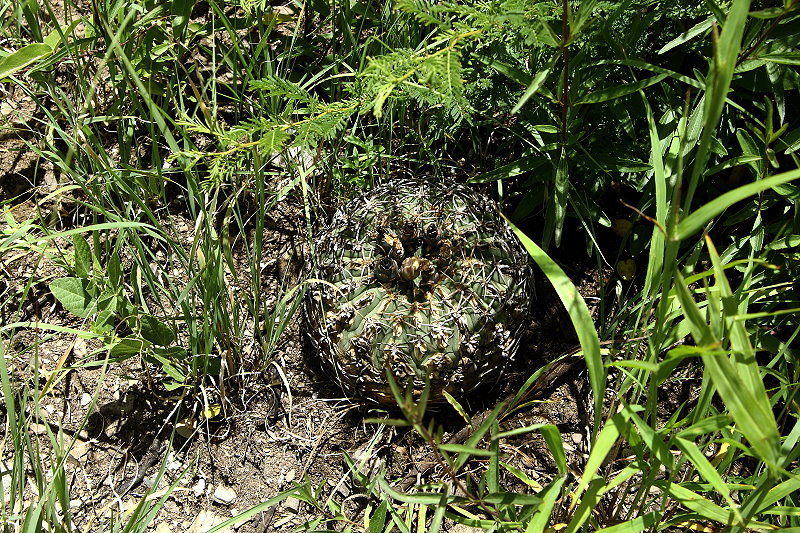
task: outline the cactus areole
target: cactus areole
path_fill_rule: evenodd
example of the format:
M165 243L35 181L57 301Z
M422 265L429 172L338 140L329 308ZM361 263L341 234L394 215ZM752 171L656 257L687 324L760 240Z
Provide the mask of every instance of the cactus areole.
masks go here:
M489 380L495 380L509 361L514 357L532 298L531 268L528 255L501 216L493 202L462 184L417 180L398 180L379 187L345 204L315 238L309 285L304 306L309 335L324 364L349 394L386 404L395 402L387 380L387 369L402 390L412 387L417 395L430 379L430 399L440 401L444 390L458 398Z

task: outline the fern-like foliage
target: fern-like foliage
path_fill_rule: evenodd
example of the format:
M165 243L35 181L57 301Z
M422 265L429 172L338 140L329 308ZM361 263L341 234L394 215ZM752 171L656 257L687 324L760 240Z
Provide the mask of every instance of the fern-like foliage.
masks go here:
M377 118L382 117L385 106L395 100L412 100L423 108L442 107L447 116L457 124L469 117L472 110L464 95L463 70L460 52L450 43L431 53L427 51L418 52L402 49L372 59L359 77L363 84L363 97L370 102L370 107Z

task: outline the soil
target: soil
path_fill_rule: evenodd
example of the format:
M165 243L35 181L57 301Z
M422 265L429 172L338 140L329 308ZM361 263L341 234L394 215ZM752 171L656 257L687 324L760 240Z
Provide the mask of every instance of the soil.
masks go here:
M0 260L0 329L14 322L31 322L2 336L6 361L27 411L16 413L29 423L28 463L38 459L47 473L63 458L54 456L54 441L70 450L64 460L75 531L104 531L113 517L127 516L145 497L149 506L164 497L163 507L150 524L151 531L204 531L297 485L307 482L322 503L329 497L341 503L357 529L369 500L346 464L346 456L365 463L359 471L370 478L381 469L394 486L408 490L420 484L448 481L427 444L414 432L367 422L388 414L344 397L335 384L317 370L314 358L305 341L299 316L292 320L267 368L245 368L226 390L213 383L192 398L168 391L151 373L155 370L136 357L105 365L103 345L80 336L90 325L64 310L49 291L48 282L68 275L60 255L71 251L70 241L54 240L46 254L34 243L21 243ZM16 87L4 83L0 88L0 198L6 206L0 232L26 221L44 221L63 229L81 226L86 221L68 200L56 202L47 196L68 181L28 148L35 142L35 105ZM592 414L589 388L581 359L568 357L537 382L529 396L530 404L504 420L502 430L542 423L555 424L561 433L572 472L581 472ZM578 349L570 322L553 291L540 278L537 306L513 367L501 382L463 400L465 411L476 420L512 393L538 368ZM282 282L299 280L304 222L298 199L288 198L275 213L264 244L264 299L274 301ZM289 531L326 513L293 496L257 512L230 530L246 532ZM543 486L558 472L543 439L536 433L502 442L503 460ZM446 429L444 439L463 440L470 428L450 407L441 407L428 414ZM573 266L570 274L585 297L595 297L600 275L592 267ZM194 223L179 211L168 214L177 239L190 249ZM4 474L13 460L8 428L2 427L2 457ZM258 322L250 317L251 352L242 354L241 360L256 361L261 354L251 334ZM25 501L38 501L34 471L29 467ZM502 481L509 490L528 491L521 481L510 477ZM203 416L203 405L221 405L221 414ZM174 284L186 285L185 274L172 271ZM477 459L466 471L478 471L484 466ZM448 522L447 531L468 530Z

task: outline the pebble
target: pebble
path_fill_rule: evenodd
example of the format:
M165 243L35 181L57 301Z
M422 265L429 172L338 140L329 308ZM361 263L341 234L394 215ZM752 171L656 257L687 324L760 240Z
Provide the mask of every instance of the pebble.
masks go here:
M294 497L289 497L284 501L283 508L293 513L297 513L299 510L301 502L298 498Z
M197 482L192 488L193 493L198 497L202 496L205 492L206 486L206 482L205 478L200 477Z
M224 505L229 505L234 502L237 496L233 489L224 485L219 485L214 492L213 498L215 501Z
M571 439L575 444L579 444L583 439L583 434L579 433L575 433L571 434Z
M87 393L83 393L81 396L80 400L80 404L83 408L84 407L88 406L91 402L92 401L92 397L91 395Z

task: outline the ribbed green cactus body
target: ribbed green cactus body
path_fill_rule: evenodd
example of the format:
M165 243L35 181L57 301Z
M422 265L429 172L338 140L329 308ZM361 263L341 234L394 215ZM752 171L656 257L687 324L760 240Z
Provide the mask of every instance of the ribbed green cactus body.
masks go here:
M529 258L491 201L462 184L402 179L380 187L343 205L315 240L311 281L304 305L310 335L324 362L348 393L385 403L394 401L385 376L388 368L401 388L411 387L420 392L429 377L433 401L441 399L442 390L459 397L487 380L494 379L514 355L531 301L531 272Z

